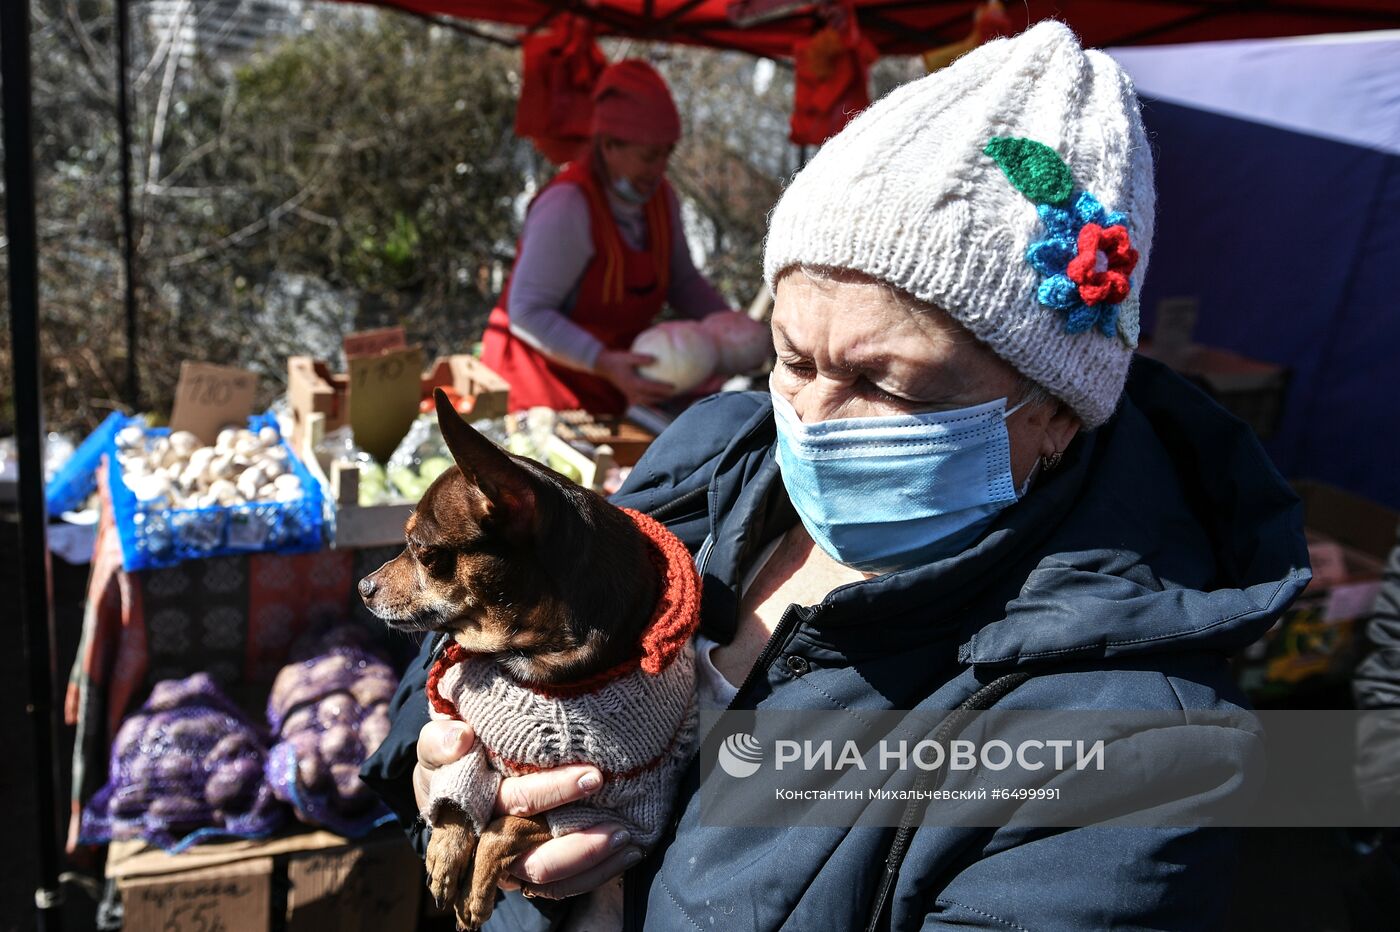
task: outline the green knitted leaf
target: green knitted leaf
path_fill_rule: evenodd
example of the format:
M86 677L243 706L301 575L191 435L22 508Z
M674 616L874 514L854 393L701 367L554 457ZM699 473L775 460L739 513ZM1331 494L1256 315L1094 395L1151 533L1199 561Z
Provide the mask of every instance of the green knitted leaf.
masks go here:
M1069 198L1073 188L1073 180L1069 167L1051 147L1034 140L1017 137L993 137L984 149L984 153L996 161L1013 185L1034 203L1061 204Z

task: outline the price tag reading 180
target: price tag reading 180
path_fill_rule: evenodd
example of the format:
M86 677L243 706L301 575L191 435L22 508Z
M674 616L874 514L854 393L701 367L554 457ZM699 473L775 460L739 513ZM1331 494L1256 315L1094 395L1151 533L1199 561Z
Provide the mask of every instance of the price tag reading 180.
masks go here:
M170 422L172 430L187 430L195 434L206 444L214 443L220 429L229 425L244 425L252 412L258 388L258 376L241 368L187 361L182 364Z

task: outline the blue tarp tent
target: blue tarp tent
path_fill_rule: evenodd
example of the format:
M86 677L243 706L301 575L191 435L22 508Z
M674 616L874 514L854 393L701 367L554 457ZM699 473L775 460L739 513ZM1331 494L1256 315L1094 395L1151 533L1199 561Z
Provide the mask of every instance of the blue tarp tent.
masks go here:
M1400 506L1400 31L1301 38L1113 49L1145 99L1144 117L1157 155L1158 218L1152 263L1143 296L1144 330L1152 332L1157 302L1174 296L1199 299L1195 341L1290 367L1292 375L1282 421L1267 446L1282 472L1289 477L1321 479L1394 507Z

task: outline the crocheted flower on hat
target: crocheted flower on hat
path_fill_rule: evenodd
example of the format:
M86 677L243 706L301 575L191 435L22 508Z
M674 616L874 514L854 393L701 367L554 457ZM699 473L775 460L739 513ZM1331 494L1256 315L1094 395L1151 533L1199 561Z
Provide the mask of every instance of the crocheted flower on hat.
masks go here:
M1075 190L1070 169L1058 153L1045 144L1025 138L994 137L983 151L997 163L1014 186L1035 203L1047 236L1028 247L1026 259L1042 277L1037 292L1039 302L1066 315L1065 331L1075 334L1094 329L1111 338L1119 329L1119 307L1128 297L1131 288L1129 278L1140 256L1131 243L1124 213L1107 211L1091 192Z

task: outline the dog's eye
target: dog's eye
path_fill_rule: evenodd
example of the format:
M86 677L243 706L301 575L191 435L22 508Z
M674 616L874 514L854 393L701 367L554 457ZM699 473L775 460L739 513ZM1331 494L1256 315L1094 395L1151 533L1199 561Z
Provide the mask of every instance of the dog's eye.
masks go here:
M420 547L416 554L418 560L427 568L432 571L450 567L452 563L451 554L446 549L430 547Z

